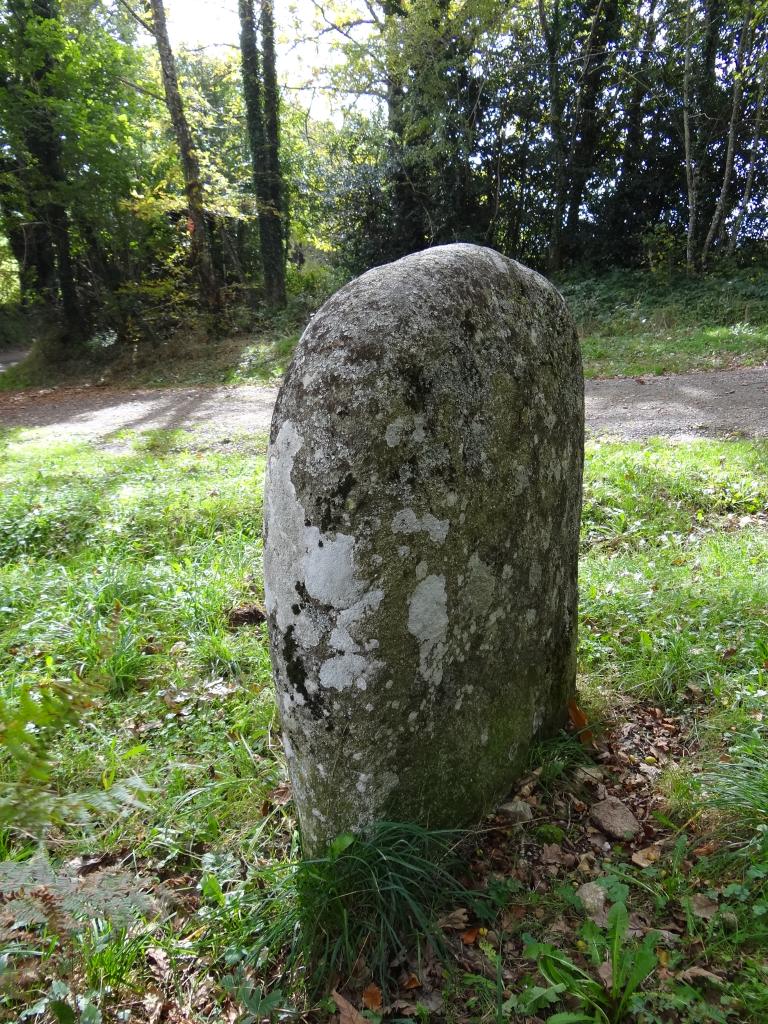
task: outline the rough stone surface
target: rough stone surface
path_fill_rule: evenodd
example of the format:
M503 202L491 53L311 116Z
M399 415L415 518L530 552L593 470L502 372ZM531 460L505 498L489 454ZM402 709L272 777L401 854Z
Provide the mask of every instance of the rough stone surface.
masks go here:
M579 347L572 321L559 292L539 275L487 249L465 244L431 249L369 272L344 287L323 306L303 335L278 398L271 430L266 486L264 576L273 665L285 746L306 852L317 852L337 833L380 819L417 821L430 826L457 826L477 820L496 805L523 767L531 738L560 727L575 678L577 551L583 453L583 385Z
M607 925L607 901L606 890L595 881L583 883L576 891L576 895L580 898L585 914L601 927Z
M498 807L496 812L497 816L515 824L531 821L533 817L533 813L530 805L522 800L517 799L506 802Z
M640 824L634 814L622 801L615 797L609 797L593 805L590 810L590 816L595 825L608 836L617 840L625 840L633 838L640 829Z

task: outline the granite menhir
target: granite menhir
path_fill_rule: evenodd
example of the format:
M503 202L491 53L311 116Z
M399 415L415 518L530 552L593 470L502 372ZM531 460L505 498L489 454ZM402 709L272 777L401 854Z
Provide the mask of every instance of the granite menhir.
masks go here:
M318 854L340 831L361 831L374 820L413 821L431 827L459 827L476 821L503 796L524 765L531 741L561 727L575 683L577 560L583 461L583 377L577 333L562 296L543 277L487 248L459 243L430 249L371 270L338 291L316 314L300 341L277 401L272 423L266 484L264 574L273 668L287 758L306 854Z

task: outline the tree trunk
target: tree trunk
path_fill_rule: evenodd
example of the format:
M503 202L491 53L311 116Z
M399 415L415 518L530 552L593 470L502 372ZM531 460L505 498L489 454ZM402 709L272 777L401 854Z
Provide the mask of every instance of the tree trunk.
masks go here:
M0 211L4 231L17 264L21 305L30 309L40 301L55 306L59 299L55 254L50 233L40 214L36 210L28 179L28 169L25 163L15 155L10 153L4 157L0 156Z
M573 241L578 230L581 203L586 185L592 171L595 157L600 139L600 126L598 118L597 105L607 63L606 54L608 45L614 39L619 21L619 9L618 0L598 0L593 17L591 30L585 49L581 83L577 97L569 159L570 171L566 167L566 176L570 181L566 229L569 237Z
M735 250L751 197L761 135L762 122L768 75L768 67L764 66L758 90L754 132L746 178L741 202L738 215L729 239L727 251L729 256L733 255Z
M560 19L559 0L554 0L552 19L548 20L543 0L538 0L539 20L547 52L549 103L549 117L554 145L554 164L553 213L550 228L549 248L547 261L549 270L558 270L562 259L561 246L563 219L566 203L566 150L563 123L563 105L560 84Z
M270 307L279 308L285 306L285 251L282 227L282 185L279 162L278 91L275 72L274 29L270 3L268 12L262 5L262 38L265 48L263 73L255 21L253 0L238 0L243 88L255 193L258 205L259 241L266 302Z
M625 140L621 156L621 168L609 216L609 233L625 247L627 237L634 235L628 225L642 223L643 206L642 169L644 103L649 90L648 68L653 53L657 29L655 17L655 0L651 0L648 4L641 0L636 9L636 33L632 41L633 48L639 50L640 56L632 75L632 84L626 109Z
M280 162L279 119L279 89L277 80L274 32L274 11L273 0L261 0L261 21L262 39L265 152L266 161L269 229L268 246L268 257L272 267L267 297L269 304L278 309L286 305L285 272L286 256L286 208Z
M691 84L692 18L692 0L688 0L685 25L685 46L683 92L683 121L686 181L688 204L688 219L686 245L686 265L689 273L695 268L695 249L698 179L698 170L695 163L691 125L691 98L692 88Z
M163 0L148 0L152 15L152 28L157 46L166 101L180 154L187 198L191 239L192 264L198 276L202 299L209 308L216 309L221 304L220 284L213 265L211 239L204 206L204 194L201 179L199 161L186 116L178 83L175 60L168 35Z
M740 117L743 92L743 78L745 58L748 48L748 40L751 34L752 2L748 0L740 33L734 72L733 92L727 142L725 163L722 183L714 213L712 217L702 251L701 259L702 267L706 266L709 251L724 216L726 201L730 187L733 172L737 123Z

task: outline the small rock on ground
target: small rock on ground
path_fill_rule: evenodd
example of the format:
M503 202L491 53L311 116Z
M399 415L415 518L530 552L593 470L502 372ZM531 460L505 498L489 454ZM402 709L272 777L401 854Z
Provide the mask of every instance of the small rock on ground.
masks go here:
M590 816L594 824L607 835L616 840L625 840L632 839L640 829L640 823L630 809L616 797L611 796L591 806Z
M533 816L531 806L522 800L516 799L503 804L498 808L496 813L498 817L502 818L511 823L521 823L531 821Z
M606 897L606 890L595 881L584 883L576 890L576 894L580 899L587 916L600 926L604 926L607 922Z

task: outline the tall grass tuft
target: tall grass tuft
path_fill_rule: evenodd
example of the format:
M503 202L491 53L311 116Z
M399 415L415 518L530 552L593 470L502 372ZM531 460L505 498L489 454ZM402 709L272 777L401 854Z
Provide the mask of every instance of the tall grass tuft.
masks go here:
M732 760L720 762L697 778L697 785L705 806L726 812L733 835L742 838L744 845L768 846L768 748L763 741L745 741L731 752Z
M252 912L256 944L264 959L281 966L284 975L302 975L310 999L357 974L370 975L385 993L390 988L398 966L408 957L421 955L429 944L438 956L445 955L445 939L436 922L441 911L463 907L482 916L488 895L468 890L456 876L461 868L460 847L467 833L444 830L428 830L414 824L382 822L372 825L364 835L342 834L332 842L325 857L300 861L262 872Z

